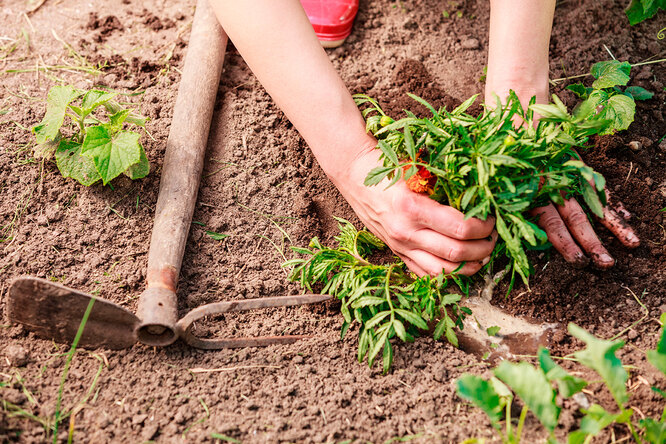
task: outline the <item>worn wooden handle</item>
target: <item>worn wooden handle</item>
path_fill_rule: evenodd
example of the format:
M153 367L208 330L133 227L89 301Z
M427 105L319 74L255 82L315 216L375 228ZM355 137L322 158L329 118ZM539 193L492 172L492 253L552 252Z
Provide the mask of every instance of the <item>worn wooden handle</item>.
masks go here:
M190 38L168 138L148 258L147 287L140 297L137 315L142 322L137 329L137 339L147 345L168 345L176 340L177 307L176 288L199 186L206 146L228 38L216 19L208 0L198 0Z

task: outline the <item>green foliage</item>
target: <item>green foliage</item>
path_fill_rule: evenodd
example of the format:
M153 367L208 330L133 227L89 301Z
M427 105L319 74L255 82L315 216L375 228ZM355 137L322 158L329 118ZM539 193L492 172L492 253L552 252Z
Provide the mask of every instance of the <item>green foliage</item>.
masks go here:
M538 367L525 362L516 363L502 362L494 371L495 377L488 380L469 374L462 375L457 381L457 392L459 396L480 408L487 414L493 427L497 430L505 444L515 444L520 442L520 431L526 410L531 410L550 433L548 443L556 443L553 432L558 423L560 408L557 404L557 397L568 398L580 392L589 382L573 376L552 360L548 351L543 347L538 350ZM617 413L609 412L600 405L592 404L589 408L579 410L583 414L578 428L567 435L567 444L587 444L603 430L614 424L623 424L627 426L635 443L663 444L666 440L666 405L660 419L645 417L636 423L632 422L633 410L626 407L628 402L626 383L629 376L614 353L625 344L621 341L609 341L597 338L571 323L568 331L586 344L586 349L573 353L576 361L599 374L605 386L613 396L618 406ZM648 359L666 376L666 368L661 367L666 351L666 331L663 327L666 313L662 315L662 332L657 350L647 351ZM510 405L514 395L510 392L504 393L508 385L525 404L517 432L512 432ZM502 432L501 423L503 419L506 425L506 432ZM654 391L666 396L660 389L653 387ZM498 386L497 378L507 385ZM551 383L556 383L557 390L553 390ZM506 413L502 419L502 408Z
M628 375L621 362L615 355L615 351L624 346L624 341L610 341L597 338L587 332L583 329L573 324L569 324L569 333L586 344L586 348L574 354L575 358L582 364L594 370L601 376L620 408L622 408L628 401L626 386Z
M659 9L666 10L666 0L632 0L625 11L631 25L635 25L645 20L653 17Z
M393 350L391 340L395 338L405 342L411 342L424 331L428 330L428 323L438 320L433 335L435 339L445 336L449 342L457 346L457 339L454 328L462 326L462 315L470 310L457 306L462 295L445 291L451 280L466 294L469 285L465 278L454 274L417 278L409 272L403 262L396 262L385 265L376 265L369 262L367 256L385 247L384 243L366 230L357 231L350 222L338 218L340 233L336 238L338 245L335 249L322 246L317 238L313 238L308 248L291 247L293 251L303 256L288 261L282 266L294 268L289 279L299 282L303 288L311 292L316 284L322 286L320 292L334 296L342 302L341 310L344 320L341 333L342 338L353 323L360 323L358 357L359 363L366 359L371 367L382 351L384 373L389 371L393 358Z
M358 106L367 106L363 111L367 127L377 138L383 165L372 170L366 178L365 185L376 185L386 178L390 179L390 186L402 178L407 180L416 174L434 176L437 180L432 186L431 198L464 212L467 217L495 217L500 247L512 261L513 268L527 284L530 267L525 250L543 245L547 242L546 234L523 214L527 210L553 201L563 203L562 193L581 195L593 212L600 215L605 201L603 177L581 162L573 147L584 145L590 135L604 131L608 123L595 115L592 110L571 115L555 95L551 105L531 105L527 111L523 109L515 93L511 92L505 105L498 98L495 108L488 108L477 118L465 112L475 101L476 95L453 110L436 109L419 97L409 95L432 112L432 117L418 118L407 110L407 117L382 126L380 121L386 116L375 100L363 95L355 96ZM515 119L522 120L526 123L516 128ZM535 112L542 116L536 124Z
M55 156L57 166L63 177L75 179L85 186L89 186L101 180L105 185L123 172L132 179L144 178L151 169L144 149L139 141L140 133L123 130L124 125L128 124L144 127L147 120L134 114L113 101L117 93L92 89L85 91L68 86L54 86L49 92L47 100L47 110L41 122L32 128L38 144L40 154L46 157ZM70 124L65 126L65 118L69 116ZM102 120L100 114L106 113L107 120Z
M662 330L662 334L661 336L656 350L652 350L647 352L647 357L650 363L662 373L666 375L666 330ZM661 322L663 326L666 321L666 312L661 317Z
M536 368L525 362L515 364L504 360L494 371L495 375L508 386L523 400L525 404L548 430L552 432L557 425L560 409L555 402L555 392L552 388L542 368Z
M612 134L617 131L627 129L634 119L636 106L634 100L649 100L654 94L638 86L630 86L623 89L629 82L631 66L628 62L622 62L614 60L595 63L592 67L590 73L595 79L591 87L586 87L582 84L574 84L566 87L582 98L583 102L579 104L574 113L584 113L588 114L593 110L600 119L608 120L611 124L600 134Z
M491 381L488 381L478 376L470 374L465 374L456 380L457 392L460 397L472 403L483 410L487 415L495 428L499 428L499 423L501 420L501 415L504 405L499 395L494 388Z

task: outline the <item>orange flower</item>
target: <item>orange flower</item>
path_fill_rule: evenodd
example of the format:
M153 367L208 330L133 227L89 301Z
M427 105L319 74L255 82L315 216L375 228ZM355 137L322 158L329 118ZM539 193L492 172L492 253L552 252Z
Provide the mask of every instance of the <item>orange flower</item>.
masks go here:
M434 190L434 186L436 182L436 177L429 172L425 167L419 166L416 173L408 179L406 181L408 188L412 191L419 193L426 193L429 195L433 194ZM405 167L406 170L409 167Z

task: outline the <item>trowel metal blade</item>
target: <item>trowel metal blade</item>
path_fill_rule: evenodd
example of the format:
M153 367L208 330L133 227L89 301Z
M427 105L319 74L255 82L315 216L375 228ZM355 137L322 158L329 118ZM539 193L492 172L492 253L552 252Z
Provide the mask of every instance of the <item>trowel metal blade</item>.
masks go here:
M10 321L24 325L26 329L41 337L55 340L57 342L71 343L75 337L86 309L91 299L96 299L78 345L85 348L93 348L104 347L112 349L128 348L136 343L135 329L140 321L133 313L124 308L106 300L42 279L33 277L21 277L14 280L9 290L7 305L7 314Z

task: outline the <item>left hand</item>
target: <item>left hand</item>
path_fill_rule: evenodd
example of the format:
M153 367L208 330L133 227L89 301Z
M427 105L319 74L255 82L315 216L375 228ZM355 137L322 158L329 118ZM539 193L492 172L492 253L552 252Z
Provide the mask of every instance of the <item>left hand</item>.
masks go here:
M589 262L590 257L595 266L601 269L608 269L614 265L615 261L600 241L591 224L586 214L576 200L572 198L566 200L564 205L551 204L531 210L530 214L537 217L537 224L545 230L549 240L568 262L579 268L585 267ZM608 229L628 248L634 248L640 245L640 240L627 222L631 215L620 202L611 209L611 201L608 191L606 191L608 205L603 209L604 219L596 218Z

